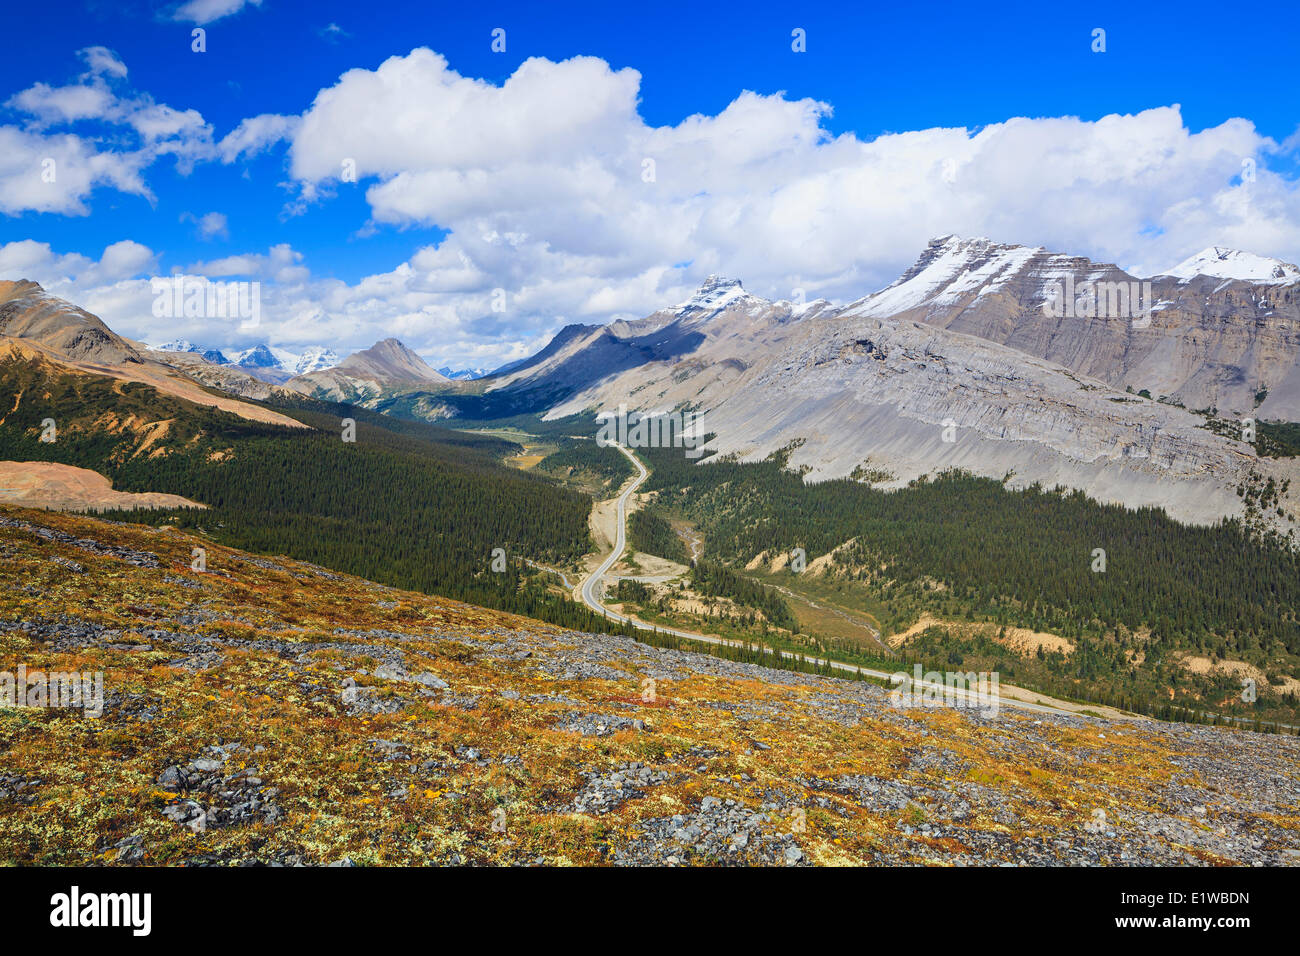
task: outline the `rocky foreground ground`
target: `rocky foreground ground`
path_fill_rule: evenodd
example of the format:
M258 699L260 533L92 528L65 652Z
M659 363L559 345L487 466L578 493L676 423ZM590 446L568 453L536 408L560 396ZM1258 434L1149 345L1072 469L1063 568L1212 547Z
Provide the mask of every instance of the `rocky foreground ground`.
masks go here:
M398 591L299 562L250 556L183 533L8 508L0 511L0 669L103 671L106 706L98 719L73 710L0 709L0 862L54 864L651 864L1246 865L1300 863L1300 739L1192 726L1051 716L1004 707L993 717L966 710L896 708L880 686L761 668L601 635L576 633L434 597ZM193 547L206 549L207 571L190 570Z

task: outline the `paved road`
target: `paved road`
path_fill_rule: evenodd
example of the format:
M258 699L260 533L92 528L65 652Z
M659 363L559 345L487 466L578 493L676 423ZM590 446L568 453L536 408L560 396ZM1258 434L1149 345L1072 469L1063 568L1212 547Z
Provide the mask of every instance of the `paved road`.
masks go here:
M629 498L648 477L649 472L636 456L621 445L615 444L618 449L630 460L639 473L621 492L616 503L616 535L613 550L595 571L584 580L579 589L579 598L592 609L620 622L629 620L605 608L601 602L603 577L621 557L626 546L626 509Z
M621 557L626 547L626 508L629 498L649 476L649 472L636 456L622 445L614 444L633 464L639 473L619 495L616 506L617 528L613 550L591 574L575 589L575 596L594 611L620 623L626 623L638 629L675 635L687 639L711 644L737 647L744 646L744 642L667 627L654 626L610 610L602 602L601 584L604 577ZM805 656L805 660L845 672L861 674L889 680L892 673L837 661ZM1015 700L1000 696L998 703L1026 710L1051 714L1069 713L1069 711L1040 704ZM943 693L970 700L978 706L984 702L976 695L963 690L933 685ZM785 659L793 659L801 655L786 650L772 651ZM917 692L929 686L922 682L915 682Z
M537 563L529 559L525 558L524 560L526 564L533 568L551 573L559 576L565 589L572 591L575 587L569 580L566 574L561 570Z

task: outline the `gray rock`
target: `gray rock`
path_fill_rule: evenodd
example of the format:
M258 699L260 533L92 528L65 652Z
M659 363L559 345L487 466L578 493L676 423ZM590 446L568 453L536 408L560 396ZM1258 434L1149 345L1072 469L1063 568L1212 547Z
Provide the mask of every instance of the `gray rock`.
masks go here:
M185 779L182 769L178 766L174 765L165 769L158 779L159 785L165 789L176 791L181 789L184 785Z

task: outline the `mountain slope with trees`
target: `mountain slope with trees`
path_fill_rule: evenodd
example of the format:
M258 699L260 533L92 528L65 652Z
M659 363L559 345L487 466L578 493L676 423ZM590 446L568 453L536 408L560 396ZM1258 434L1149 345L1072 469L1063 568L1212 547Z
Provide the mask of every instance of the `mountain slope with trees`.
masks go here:
M653 471L647 485L665 504L688 516L706 536L706 554L735 568L803 548L809 563L832 552L825 579L881 619L886 635L903 631L926 615L945 620L1051 632L1074 642L1080 650L1038 670L1046 689L1109 703L1125 700L1151 707L1167 692L1184 708L1218 706L1226 713L1273 717L1297 724L1296 680L1300 675L1300 555L1234 520L1203 528L1181 524L1158 510L1099 504L1082 494L1034 487L1012 491L998 482L952 471L890 492L850 479L808 483L778 455L757 464L707 459L698 465L676 450L647 449L640 452ZM1240 700L1241 680L1191 673L1180 662L1189 657L1242 662L1262 672L1257 703ZM769 580L794 586L798 578L787 566ZM1002 647L990 660L1013 661L1016 655Z
M149 386L74 372L42 360L0 362L0 407L9 410L0 423L0 459L49 461L89 468L107 476L118 490L177 494L207 505L208 509L135 512L118 517L203 529L216 540L265 553L282 553L389 584L439 593L579 627L597 627L601 621L583 607L547 592L522 562L525 557L548 563L570 563L588 550L589 497L503 465L498 458L519 448L502 441L303 398L272 408L310 427L293 429L249 420L161 393ZM42 421L56 421L56 441L41 442ZM355 441L343 441L345 417L355 421ZM505 558L493 568L496 548Z

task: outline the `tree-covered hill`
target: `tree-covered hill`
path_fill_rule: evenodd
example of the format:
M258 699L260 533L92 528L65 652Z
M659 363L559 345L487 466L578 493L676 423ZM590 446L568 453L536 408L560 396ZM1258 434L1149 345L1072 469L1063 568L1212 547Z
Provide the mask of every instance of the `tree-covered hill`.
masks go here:
M108 477L118 490L173 492L210 506L205 511L131 512L117 517L200 528L224 543L256 551L285 554L389 584L443 594L576 627L604 626L591 612L531 582L523 557L554 564L571 562L587 550L590 498L534 475L503 466L499 459L518 447L508 442L305 398L269 406L310 426L306 430L255 422L160 393L149 386L74 372L42 361L20 360L0 364L0 408L9 410L0 423L0 458L51 461L92 469ZM57 440L40 442L41 422L55 420ZM355 420L355 441L344 441L343 418ZM504 570L493 570L494 549L505 551Z
M691 518L706 537L706 554L739 569L762 552L772 556L802 547L809 562L838 548L829 570L833 586L871 610L893 634L929 615L944 621L988 623L1054 633L1075 642L1078 652L1037 668L1056 691L1116 699L1133 693L1169 703L1169 691L1187 706L1217 704L1233 712L1254 709L1222 693L1229 683L1240 693L1241 680L1190 674L1175 662L1186 655L1248 663L1269 677L1260 700L1295 711L1297 700L1281 688L1300 674L1300 556L1231 520L1209 528L1179 524L1159 509L1134 510L1099 503L1078 492L1063 493L1037 486L1013 491L999 482L954 472L887 492L850 479L805 484L801 475L785 470L783 456L752 464L707 459L699 465L668 449L640 450L653 472L646 486L668 507ZM777 577L795 581L788 568Z

